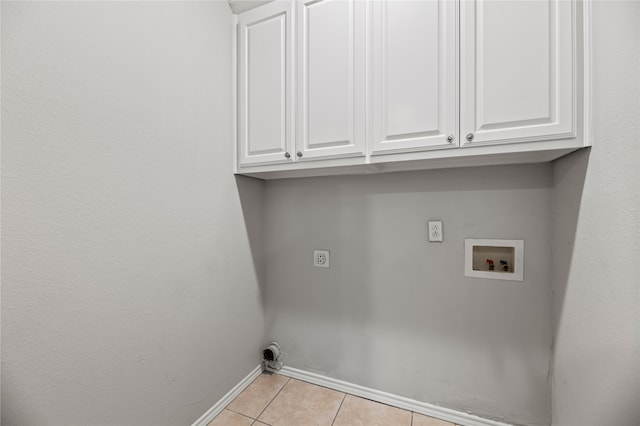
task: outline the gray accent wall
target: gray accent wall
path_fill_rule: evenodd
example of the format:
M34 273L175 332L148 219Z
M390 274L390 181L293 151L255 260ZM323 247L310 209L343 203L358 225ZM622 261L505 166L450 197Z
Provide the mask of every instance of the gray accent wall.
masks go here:
M384 175L298 179L266 182L265 195L265 272L267 337L277 339L284 347L286 365L411 398L517 424L550 424L551 416L549 367L552 341L551 236L550 226L552 179L550 164L541 164L396 173ZM464 274L464 238L525 239L524 282L466 278ZM443 220L444 243L427 242L427 220ZM330 269L313 267L313 249L330 249Z
M2 2L2 425L187 425L192 423L257 366L264 333L262 298L258 279L262 182L246 178L235 180L232 172L231 69L231 14L227 2Z

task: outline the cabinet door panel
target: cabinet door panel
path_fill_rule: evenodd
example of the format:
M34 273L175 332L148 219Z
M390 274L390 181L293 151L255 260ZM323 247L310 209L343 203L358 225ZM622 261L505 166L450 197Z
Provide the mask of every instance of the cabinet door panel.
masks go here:
M298 149L303 153L302 159L329 156L343 156L364 154L365 121L365 48L365 2L354 0L314 0L299 2L298 71Z
M461 92L462 116L461 129L462 137L468 134L474 135L471 141L463 140L463 146L495 142L511 142L568 137L574 136L574 73L573 2L564 0L524 0L520 1L479 0L463 2L461 26L462 32L462 85Z
M383 153L396 150L418 150L432 148L457 147L457 15L456 2L444 0L382 0L373 2L373 89L373 153ZM450 142L448 136L454 136Z
M273 3L240 15L238 23L238 60L239 64L238 81L238 140L240 165L248 165L292 161L286 158L284 153L292 151L293 145L293 98L292 75L293 68L292 47L292 19L293 7L291 3Z

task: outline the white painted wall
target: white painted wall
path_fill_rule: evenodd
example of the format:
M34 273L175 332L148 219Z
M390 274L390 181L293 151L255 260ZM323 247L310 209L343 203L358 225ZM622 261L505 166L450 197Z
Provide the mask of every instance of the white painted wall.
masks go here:
M591 152L583 151L554 162L553 219L555 349L553 391L553 424L560 426L640 425L640 297L640 65L640 4L636 1L594 1L593 6L593 145Z
M277 339L284 347L287 365L403 396L518 424L549 424L551 412L549 372L552 335L551 258L550 254L551 168L549 164L442 170L356 177L314 178L266 182L265 192L265 272L267 337ZM525 240L525 282L465 278L463 255L465 238L509 238ZM443 219L445 242L427 243L427 219ZM330 269L312 267L313 248L331 251Z
M227 2L2 2L2 363L2 425L186 425L194 421L257 365L264 332L261 294L251 252L260 246L261 182L240 178L237 186L232 173L230 11Z

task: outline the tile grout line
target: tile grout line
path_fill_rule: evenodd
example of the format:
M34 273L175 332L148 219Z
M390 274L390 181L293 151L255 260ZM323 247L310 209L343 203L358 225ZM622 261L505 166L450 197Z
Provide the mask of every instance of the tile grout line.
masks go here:
M255 421L256 419L252 417L242 413L226 407L221 411L221 413L226 410L240 415L244 417L248 418Z
M343 397L341 402L335 415L333 420L331 424L331 426L334 426L335 420L336 420L341 408L343 404L345 399L346 399L347 393L343 393Z
M258 415L255 420L256 420L257 422L260 417L267 409L273 402L282 391L287 384L291 381L291 378L288 378L287 380L274 396L265 407ZM281 375L283 377L287 377L282 375ZM271 373L274 374L278 374L276 373Z

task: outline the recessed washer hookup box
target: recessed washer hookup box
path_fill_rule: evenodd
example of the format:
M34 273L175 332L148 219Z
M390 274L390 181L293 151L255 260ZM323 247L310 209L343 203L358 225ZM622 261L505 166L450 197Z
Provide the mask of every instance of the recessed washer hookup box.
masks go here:
M524 249L524 240L486 239L465 239L465 276L469 277L504 280L523 281Z

